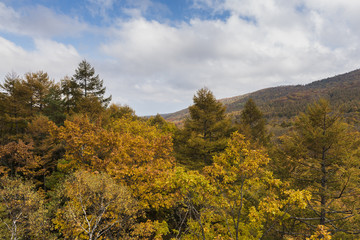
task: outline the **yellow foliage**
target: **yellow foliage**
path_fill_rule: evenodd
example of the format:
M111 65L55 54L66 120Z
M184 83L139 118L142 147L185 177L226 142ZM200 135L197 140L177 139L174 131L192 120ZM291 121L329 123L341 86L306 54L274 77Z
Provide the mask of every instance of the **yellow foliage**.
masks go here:
M278 179L274 179L272 173L265 168L270 160L266 154L261 150L253 149L249 141L246 140L242 134L234 132L224 152L214 158L214 162L212 166L206 167L205 170L209 177L209 179L216 188L214 202L212 203L219 220L226 227L224 232L218 232L225 236L236 239L259 239L263 233L264 224L268 221L278 221L286 216L286 209L292 206L303 208L306 206L306 200L310 197L307 192L290 190L284 191L285 185Z
M311 238L306 238L306 240L316 240L320 239L325 240L331 240L331 235L328 231L328 228L322 225L318 225L316 232L311 236L309 237Z
M71 121L65 121L64 127L53 127L51 133L57 141L63 142L66 152L64 157L59 163L58 168L65 172L70 172L79 169L84 169L90 171L100 171L108 173L112 178L126 186L130 190L132 195L138 202L139 208L146 210L151 209L168 208L174 205L175 201L174 188L170 183L171 178L174 173L174 159L172 155L172 139L170 135L147 122L131 118L123 117L113 122L105 128L98 124L92 123L86 118L75 118Z
M44 201L41 195L34 190L34 186L29 182L24 182L19 179L14 178L2 177L0 181L0 239L22 239L27 237L25 236L31 237L31 239L38 239L41 237L48 237L49 228L48 221L46 217L46 211L44 208Z
M102 173L92 173L84 171L77 171L65 182L64 187L61 191L65 204L63 208L59 209L53 222L58 230L65 236L69 238L74 238L75 236L80 239L103 239L103 237L110 236L116 231L116 235L128 236L125 232L133 223L138 210L136 203L126 188L118 184L106 174Z

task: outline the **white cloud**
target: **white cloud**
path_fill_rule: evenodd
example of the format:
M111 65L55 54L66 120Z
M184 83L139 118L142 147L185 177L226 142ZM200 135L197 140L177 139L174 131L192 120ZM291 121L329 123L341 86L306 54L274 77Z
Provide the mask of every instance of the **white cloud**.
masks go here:
M136 89L137 94L150 95L159 101L175 101L181 97L190 99L196 89L206 85L220 97L226 97L240 94L266 87L284 84L294 84L305 83L357 68L359 51L359 30L353 27L358 20L360 5L355 3L348 4L344 1L332 1L337 3L327 5L328 1L292 1L282 0L276 1L236 0L216 1L205 0L196 2L195 7L212 8L216 12L231 11L230 17L225 20L211 20L193 19L188 23L182 23L176 26L166 24L155 21L148 21L143 18L134 18L113 28L113 39L102 47L104 53L114 58L118 65L117 69L127 77L131 76L132 82L129 86ZM159 94L168 90L170 94ZM174 92L169 90L178 89Z
M92 45L98 46L102 54L98 59L96 47L85 53L93 57L90 61L103 79L115 102L128 104L141 114L176 111L191 104L193 94L200 88L206 85L219 97L228 97L250 92L261 88L286 84L300 84L359 68L359 54L360 30L357 25L360 21L360 1L326 0L195 0L192 7L214 15L229 12L229 17L225 19L207 18L200 15L183 22L162 21L161 17L148 17L158 6L162 13L169 11L162 5L157 5L151 0L138 0L134 2L126 0L126 8L118 11L127 14L127 18L112 19L110 27L99 30L89 23L82 22L75 17L59 14L50 9L40 6L21 11L17 11L0 3L0 30L29 36L34 39L35 50L27 51L4 38L0 38L0 55L5 56L0 62L0 70L7 72L14 70L20 73L40 68L59 78L66 74L72 74L81 58L79 50L70 45L50 40L54 36L68 37L78 34L80 40L86 32L91 31L98 41ZM86 0L92 2L93 6L99 6L97 14L109 11L116 5L114 0ZM157 21L148 19L161 19Z
M65 44L51 39L57 37L65 38L71 36L79 37L86 32L98 30L90 30L88 25L79 21L75 18L62 14L58 14L46 7L42 6L28 7L16 10L0 2L0 56L0 63L1 81L8 72L16 72L21 75L27 72L33 72L41 70L49 73L50 77L59 80L63 77L68 74L72 75L75 69L82 58L77 49L70 44ZM18 45L25 41L28 45L32 45L31 49ZM8 35L2 35L1 33L8 33Z
M0 69L2 80L7 73L12 72L16 72L21 75L27 72L33 72L42 70L48 73L51 78L58 80L68 74L72 75L74 70L77 66L81 59L77 51L71 46L66 45L49 40L43 39L35 39L35 50L28 51L16 45L7 39L0 37L0 55L2 56L0 59Z
M90 28L88 24L81 22L75 17L75 18L62 14L57 13L47 7L41 6L29 7L16 11L12 8L7 6L3 3L0 2L0 31L29 36L34 37L46 37L48 38L62 36L60 37L79 36L85 32L90 32L95 30Z

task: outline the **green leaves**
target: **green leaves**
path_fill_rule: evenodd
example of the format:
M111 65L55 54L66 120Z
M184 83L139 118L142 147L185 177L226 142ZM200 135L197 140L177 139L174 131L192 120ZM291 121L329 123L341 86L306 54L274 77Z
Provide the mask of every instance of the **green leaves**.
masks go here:
M290 179L296 188L308 190L312 195L311 201L309 201L310 209L301 213L298 219L316 219L319 224L328 226L334 233L344 231L354 231L353 225L358 225L353 222L354 207L359 205L358 197L360 193L358 183L360 172L352 163L359 161L355 154L356 154L358 147L353 144L357 142L358 134L352 133L349 126L341 120L339 113L332 110L328 101L322 100L309 106L307 112L300 114L295 121L295 126L292 132L287 136L283 138L284 142L283 147L290 158L288 159L293 171ZM313 230L317 225L311 224L303 227L310 226ZM341 226L341 230L336 226ZM345 224L344 218L348 224Z
M73 81L75 81L82 93L85 98L92 97L98 98L102 105L106 107L109 103L111 100L111 96L107 98L104 98L105 91L106 89L103 85L103 80L99 79L99 75L95 75L95 69L86 60L82 60L84 61L80 62L78 67L75 71L72 82Z
M270 136L266 129L266 122L261 111L259 110L254 101L250 98L245 104L244 108L241 113L240 118L239 128L241 133L245 135L248 139L255 143L258 143L263 146L268 144L270 140Z
M212 92L206 88L198 90L197 95L194 96L194 105L189 106L190 118L185 121L184 128L176 133L174 142L177 159L183 164L192 169L200 169L203 167L212 163L212 157L217 153L224 150L226 143L231 131L231 121L225 114L225 107L219 102L215 98Z

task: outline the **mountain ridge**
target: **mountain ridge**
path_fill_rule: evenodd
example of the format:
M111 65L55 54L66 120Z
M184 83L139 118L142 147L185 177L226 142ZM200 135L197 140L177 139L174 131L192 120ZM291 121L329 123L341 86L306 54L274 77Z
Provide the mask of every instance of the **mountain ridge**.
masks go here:
M300 112L305 111L307 105L312 102L322 97L328 99L332 106L339 108L348 115L354 115L356 119L360 120L359 114L360 106L360 68L352 71L312 82L304 85L288 85L266 88L254 92L227 98L219 99L226 107L227 113L236 118L241 112L244 105L249 98L252 98L264 114L265 118L271 121L280 122L291 118L295 116ZM167 120L176 123L180 123L185 119L188 114L188 108L176 112L162 115Z

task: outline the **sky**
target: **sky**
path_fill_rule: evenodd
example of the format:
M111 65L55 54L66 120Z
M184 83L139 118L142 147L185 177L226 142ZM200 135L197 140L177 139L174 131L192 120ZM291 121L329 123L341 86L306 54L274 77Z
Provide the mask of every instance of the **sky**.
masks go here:
M111 94L113 103L131 106L139 116L174 112L192 105L192 99L197 90L203 87L209 88L218 99L240 95L273 86L304 84L357 69L360 65L360 1L356 0L0 0L0 84L8 73L14 72L21 76L28 72L45 71L56 83L66 76L72 76L81 61L85 59L93 66L106 86L106 96Z

